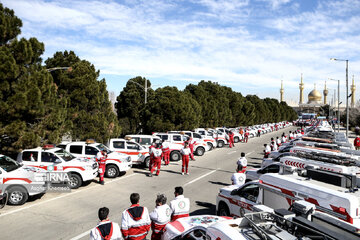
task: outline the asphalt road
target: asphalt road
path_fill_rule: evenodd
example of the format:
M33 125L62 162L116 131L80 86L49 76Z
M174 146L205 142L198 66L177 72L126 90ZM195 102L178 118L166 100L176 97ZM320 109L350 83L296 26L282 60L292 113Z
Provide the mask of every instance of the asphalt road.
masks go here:
M270 143L270 138L295 129L295 127L291 127L282 130L264 135L259 138L249 139L249 143L237 143L234 148L226 147L207 152L201 157L196 157L196 161L190 161L189 175L181 175L181 162L171 162L169 166L162 166L160 176L146 177L147 171L141 168L133 168L123 176L115 179L106 179L106 183L103 187L95 182L68 193L47 193L39 199L34 199L21 206L6 206L0 212L0 239L88 239L90 230L98 223L97 212L99 208L105 206L110 209L110 219L120 224L122 211L131 205L129 199L131 193L136 192L140 193L140 204L146 206L150 212L155 208L156 193L164 193L168 198L168 202L174 198L174 187L183 186L185 196L190 198L191 204L191 215L208 214L215 214L216 195L221 187L231 184L230 178L236 167L236 162L242 152L247 153L248 167L259 167L262 159L263 143Z

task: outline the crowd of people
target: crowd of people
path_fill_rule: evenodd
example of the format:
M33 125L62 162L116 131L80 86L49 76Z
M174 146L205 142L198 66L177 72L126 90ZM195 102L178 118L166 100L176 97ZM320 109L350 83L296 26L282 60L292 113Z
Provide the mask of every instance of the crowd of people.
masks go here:
M167 224L181 218L189 216L190 206L190 200L183 195L184 191L182 187L175 187L174 193L175 197L168 206L167 201L167 197L163 194L158 194L155 200L155 207L153 211L149 213L148 209L145 207L140 205L140 196L137 192L130 195L130 200L131 206L122 212L121 228L118 223L110 221L109 216L109 209L105 207L100 208L98 212L99 222L96 227L91 230L90 235L90 240L118 240L122 239L135 240L141 240L145 239L151 229L152 232L151 237L152 240L160 240Z
M270 144L264 144L264 158L268 158L271 152L276 151L278 151L279 147L283 145L285 143L297 138L301 137L305 133L302 127L301 129L293 131L289 131L289 134L286 136L284 132L281 137L276 137L276 139L272 138L271 139Z

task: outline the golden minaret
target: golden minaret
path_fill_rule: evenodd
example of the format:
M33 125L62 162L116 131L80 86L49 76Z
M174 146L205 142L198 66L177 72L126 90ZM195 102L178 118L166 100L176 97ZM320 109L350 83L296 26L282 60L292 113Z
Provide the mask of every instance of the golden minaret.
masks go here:
M283 85L283 81L281 81L280 96L280 102L283 102L284 101L283 97L284 93Z
M326 80L325 82L325 86L323 91L324 97L324 105L328 104L327 103L327 100L328 90L326 86Z
M301 72L301 83L299 85L300 93L300 97L299 104L303 104L303 91L304 89L303 76Z
M355 92L356 88L354 80L354 76L353 74L351 89L351 108L354 108L355 106Z

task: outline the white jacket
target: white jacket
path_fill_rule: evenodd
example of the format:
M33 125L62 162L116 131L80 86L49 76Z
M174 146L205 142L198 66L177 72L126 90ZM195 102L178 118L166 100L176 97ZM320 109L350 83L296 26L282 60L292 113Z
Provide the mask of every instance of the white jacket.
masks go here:
M144 237L145 238L149 231L151 222L150 219L148 211L149 210L145 207L139 206L138 204L134 204L129 208L124 211L123 210L122 216L121 231L125 239L131 239Z
M170 220L172 212L172 211L168 205L167 204L163 204L165 205L157 206L150 214L150 218L155 224L162 225L167 224Z
M105 224L110 223L112 223L109 221L102 221L104 222L99 222L99 223L96 227L91 230L90 235L90 240L103 240L99 231L97 228L98 227ZM120 228L118 224L114 222L113 221L112 224L113 230L112 235L110 239L113 240L122 240L123 238L121 233Z
M269 145L268 144L265 148L265 152L268 153L272 152L271 151L271 149Z
M247 167L247 159L244 157L242 157L238 159L237 164L243 166L244 168Z
M238 173L234 173L231 178L232 184L233 185L235 185L240 186L244 184L246 179L246 175L243 173L242 173L236 172Z
M190 201L189 199L184 197L184 195L180 195L175 198L175 199L170 202L170 207L172 211L173 216L188 214L189 214L190 208Z
M189 148L182 148L180 152L181 152L182 155L190 155L191 153L191 149Z

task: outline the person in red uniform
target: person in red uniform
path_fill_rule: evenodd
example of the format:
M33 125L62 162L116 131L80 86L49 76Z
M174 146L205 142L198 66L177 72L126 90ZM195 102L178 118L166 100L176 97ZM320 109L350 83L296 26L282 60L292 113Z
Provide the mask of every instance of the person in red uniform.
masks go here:
M96 156L96 159L99 165L99 183L102 185L104 185L104 176L106 168L106 161L107 155L105 151L99 151Z
M191 160L195 161L193 151L194 153L194 145L196 144L196 140L195 142L191 136L188 140L188 144L191 152L190 155Z
M147 208L139 205L140 195L137 193L132 193L130 196L130 200L132 205L122 213L121 231L125 240L144 240L149 232L151 223L149 215Z
M244 137L244 142L246 142L247 144L249 136L249 132L247 130L244 135L245 139Z
M229 133L229 148L235 147L234 146L234 134L231 130Z
M354 145L356 150L360 150L360 137L359 136L355 136L357 137L354 139Z
M151 223L151 227L152 231L151 240L161 240L161 238L164 232L166 224L170 222L172 211L168 205L166 203L167 199L165 195L163 194L158 194L155 203L156 203L156 207L150 214Z
M152 149L153 159L152 167L150 172L149 176L152 177L152 175L157 167L156 176L159 176L161 165L162 150L160 148L160 144L156 144L156 146Z
M152 144L149 148L150 161L149 162L149 171L151 171L153 163L153 160L154 158L152 150L154 149L156 145L156 141L154 140Z
M170 152L169 143L167 142L163 142L161 146L161 148L163 153L163 157L164 163L165 165L169 165L170 159Z
M182 158L182 174L183 176L186 170L186 173L188 176L189 172L188 174L189 157L191 153L191 151L189 147L188 142L186 142L185 141L184 146L181 150Z

